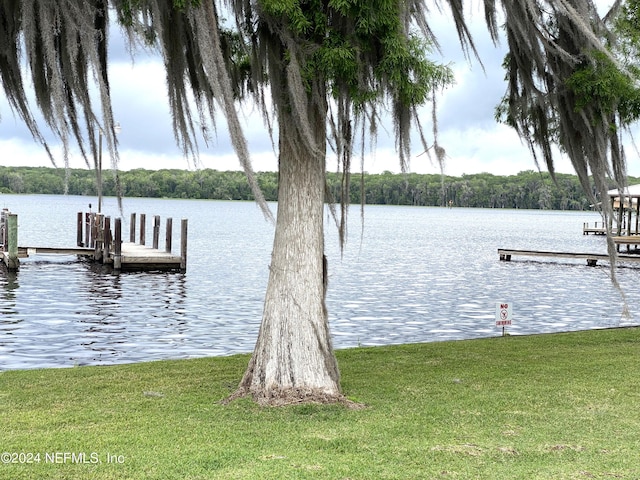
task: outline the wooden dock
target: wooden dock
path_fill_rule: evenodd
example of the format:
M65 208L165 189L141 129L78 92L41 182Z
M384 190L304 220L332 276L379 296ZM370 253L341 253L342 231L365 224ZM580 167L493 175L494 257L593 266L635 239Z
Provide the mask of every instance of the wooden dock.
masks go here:
M594 225L592 226L586 221L583 225L583 235L595 234L596 235L606 235L607 230L603 222L594 222Z
M627 231L625 222L623 222L618 234L612 237L613 241L617 246L617 250L620 251L620 246L626 245L628 253L632 248L636 250L640 249L640 234L637 230L631 229ZM591 234L598 235L607 235L607 229L604 222L594 222L593 226L586 222L583 225L583 235L587 235ZM615 229L610 228L611 232Z
M146 236L146 214L139 215L139 230L135 230L138 225L136 213L131 214L129 236L129 242L122 242L122 223L120 218L116 218L112 230L110 217L106 217L100 214L78 212L77 245L83 247L87 246L94 249L93 261L110 265L116 270L138 271L145 270L169 270L186 271L187 259L187 237L188 223L186 219L181 220L180 255L172 254L173 223L171 218L166 219L164 250L160 249L160 235L161 223L159 215L153 216L152 244L147 247Z
M587 253L565 252L527 250L505 249L498 249L499 257L501 261L510 261L513 256L537 257L572 259L585 259L588 266L596 266L599 260L606 261L610 261L609 254ZM616 258L618 262L623 263L627 262L632 263L640 263L640 255L632 255L618 254Z
M593 226L587 222L583 222L583 235L595 234L596 235L606 235L607 229L604 224L604 222L594 222ZM609 230L613 233L618 233L618 236L631 236L640 235L640 232L636 229L632 228L628 230L624 221L620 229L612 225Z
M160 225L160 216L154 216L152 245L146 246L146 214L139 215L139 238L136 238L137 214L131 214L129 242L122 242L122 223L120 218L115 219L112 230L111 218L98 213L88 213L78 212L77 221L77 247L56 247L18 246L17 227L17 216L4 209L0 218L0 261L10 270L19 270L19 259L37 255L75 255L93 262L110 266L116 271L186 271L187 259L187 236L188 224L186 219L181 220L180 255L172 254L172 218L166 220L164 249L159 249Z
M633 250L637 251L640 246L640 235L624 235L618 236L611 237L616 245L618 252L621 246L626 245L627 253Z

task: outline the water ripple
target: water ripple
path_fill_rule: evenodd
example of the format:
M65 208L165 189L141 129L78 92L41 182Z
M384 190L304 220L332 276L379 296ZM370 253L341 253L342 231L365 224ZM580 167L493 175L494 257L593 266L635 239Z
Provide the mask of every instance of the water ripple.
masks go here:
M640 268L620 268L617 273L631 311L631 318L622 318L622 297L610 283L607 266L591 268L574 261L498 261L497 248L515 248L576 251L605 251L604 239L581 235L582 222L597 220L596 214L575 212L545 212L367 206L364 237L351 239L344 253L340 251L334 226L328 226L326 238L329 271L328 312L335 348L486 337L502 334L495 324L495 303L507 301L514 305L513 335L638 324L639 292L634 288L640 278ZM132 199L125 201L125 219L132 212L189 218L189 271L185 274L128 273L117 276L71 257L38 257L24 261L19 273L0 273L0 369L55 367L108 364L232 354L252 351L258 331L267 279L273 230L252 203ZM19 205L21 243L67 245L74 239L75 215L88 201L82 197L51 197L61 227L51 231L45 242L36 226L48 221L41 207L42 197L22 196ZM360 232L359 215L351 215L351 232Z

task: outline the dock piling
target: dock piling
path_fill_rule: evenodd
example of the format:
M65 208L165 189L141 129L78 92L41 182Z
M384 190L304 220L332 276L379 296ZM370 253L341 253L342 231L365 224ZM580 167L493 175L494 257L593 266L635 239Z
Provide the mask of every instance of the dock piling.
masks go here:
M90 236L91 235L92 225L92 215L89 211L89 213L85 213L85 235L84 233L85 239L84 246L88 248L91 248Z
M136 213L132 213L130 217L130 240L129 238L130 243L135 243L136 231Z
M0 215L0 251L5 252L8 241L7 218L9 211L8 209L4 208Z
M121 268L122 238L121 237L121 219L116 217L114 228L114 249L113 268L119 271Z
M11 271L15 271L19 270L18 247L18 226L17 215L11 213L7 210L3 210L2 214L3 220L4 237L3 250L3 258L8 270Z
M96 261L101 261L103 258L102 254L103 252L103 247L102 245L104 240L103 223L103 214L99 213L94 214L93 223L93 227L92 231L93 235L94 259Z
M146 214L140 214L140 239L139 241L140 245L145 245L146 241Z
M154 218L153 231L153 243L152 245L154 249L158 249L159 243L160 221L160 216L155 214Z
M103 223L103 251L102 255L103 263L110 258L110 253L112 240L111 231L111 216L105 216Z
M186 271L187 261L187 241L188 223L187 219L182 219L181 222L181 262L180 267L182 272Z
M171 253L172 247L172 218L167 218L166 225L165 246L165 252L167 253Z
M78 211L77 216L77 246L82 247L84 246L83 239L83 213Z

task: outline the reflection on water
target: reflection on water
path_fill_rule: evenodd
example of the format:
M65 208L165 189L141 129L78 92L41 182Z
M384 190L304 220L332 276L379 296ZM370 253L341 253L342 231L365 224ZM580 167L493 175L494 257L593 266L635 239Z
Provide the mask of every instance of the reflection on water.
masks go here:
M55 259L51 261L24 261L17 275L21 282L20 287L5 291L5 297L12 295L12 304L4 301L0 323L0 362L4 368L26 368L45 365L75 365L138 361L154 358L187 344L189 329L184 307L186 295L185 275L160 273L153 274L133 273L114 275L104 269L74 259L66 261ZM188 356L186 351L180 355Z
M610 283L607 266L588 268L580 261L498 261L497 248L605 252L604 238L581 235L582 222L596 220L594 213L513 211L369 206L366 210L364 237L352 236L343 255L340 251L334 226L328 225L326 239L329 268L328 311L336 348L468 338L499 335L501 331L495 327L495 302L508 301L514 305L514 324L509 330L513 335L637 324L640 293L634 288L640 278L640 267L621 268L617 271L631 310L631 318L621 318L622 298ZM189 219L189 270L185 273L125 273L117 275L102 267L78 261L73 257L35 257L24 261L18 273L0 272L0 369L122 363L168 358L223 355L251 351L258 331L267 276L273 229L252 203L200 201L126 199L124 219L132 212ZM75 213L88 203L84 197L45 197L59 207L43 216L42 196L1 197L19 216L21 245L65 246L75 240ZM39 238L47 215L56 215L61 228L50 231L50 239ZM358 214L351 217L350 232L361 232ZM8 202L20 198L15 208Z
M0 307L0 321L4 320L6 316L16 314L16 308L15 291L18 287L18 277L17 272L9 271L4 270L4 277L0 276L0 287L1 285L0 293L2 300Z

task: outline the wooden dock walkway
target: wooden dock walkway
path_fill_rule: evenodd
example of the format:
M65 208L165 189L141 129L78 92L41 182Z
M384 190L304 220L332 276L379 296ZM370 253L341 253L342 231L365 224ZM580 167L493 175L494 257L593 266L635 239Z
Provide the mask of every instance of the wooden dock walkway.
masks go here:
M182 257L158 250L152 247L127 242L122 243L120 257L120 270L180 270L182 263ZM37 255L75 255L83 257L91 262L95 254L95 248L73 247L66 248L46 247L18 247L18 258L28 258ZM108 257L103 257L100 263L113 265L114 261L114 252L110 252Z
M17 215L9 213L5 208L0 219L0 261L10 270L19 270L19 259L37 255L75 255L90 261L110 266L116 271L186 271L187 259L187 234L188 224L186 219L181 220L180 255L172 254L172 219L168 218L166 222L165 245L163 251L159 247L160 225L160 216L154 216L152 246L146 246L146 214L140 214L139 237L136 244L137 213L131 214L129 242L122 242L122 224L120 218L116 218L112 230L110 217L97 213L88 213L78 212L77 223L77 247L60 247L18 246L17 233Z
M94 255L94 249L90 248L76 247L30 247L18 246L18 258L28 258L34 255L67 255L92 256Z
M169 252L161 251L150 246L141 245L133 243L122 243L120 258L120 270L186 270L186 263L183 262L183 257L178 255L174 255ZM111 253L107 263L113 264L115 261L115 254Z
M631 252L632 248L637 251L640 246L640 235L623 235L621 236L616 236L612 237L613 240L617 247L617 250L620 251L620 247L625 244L627 252Z
M588 266L596 266L599 260L606 261L610 261L609 254L587 253L565 252L528 250L508 249L498 249L499 257L501 261L510 261L512 256L542 257L551 258L578 259L585 259ZM640 255L634 255L618 254L616 258L618 262L622 263L626 262L635 263L640 263Z

